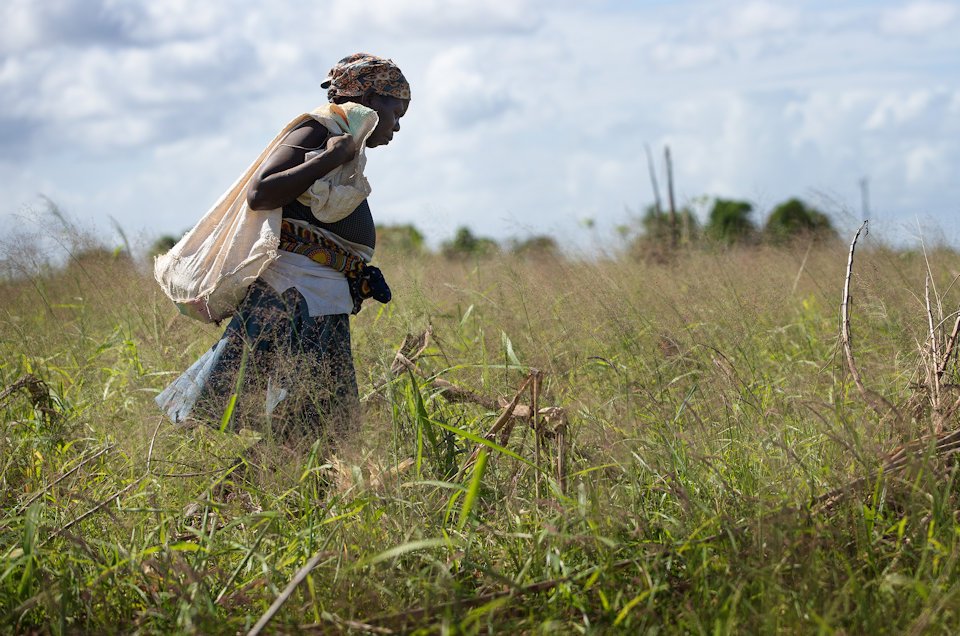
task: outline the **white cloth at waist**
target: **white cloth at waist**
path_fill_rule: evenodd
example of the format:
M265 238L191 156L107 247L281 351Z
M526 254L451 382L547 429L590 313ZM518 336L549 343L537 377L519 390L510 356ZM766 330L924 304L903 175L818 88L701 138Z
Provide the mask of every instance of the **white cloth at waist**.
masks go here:
M279 250L277 259L270 264L259 278L267 283L279 294L291 288L297 289L307 302L308 312L311 317L340 314L351 314L353 307L353 303L347 279L341 272L320 264L301 254Z

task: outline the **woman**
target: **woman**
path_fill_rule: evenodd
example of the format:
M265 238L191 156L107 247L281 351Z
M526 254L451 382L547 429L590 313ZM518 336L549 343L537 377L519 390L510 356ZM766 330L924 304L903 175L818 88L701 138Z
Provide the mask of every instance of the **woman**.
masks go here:
M189 418L228 422L236 393L243 416L267 414L273 434L288 441L302 440L309 443L322 436L334 442L358 428L359 404L350 344L349 314L358 312L361 299L372 296L383 302L389 299L389 291L378 270L367 266L375 246L375 225L366 199L346 218L327 224L314 217L310 207L298 200L314 182L353 159L358 150L351 134L332 134L324 125L311 118L288 134L264 163L247 188L247 205L254 210L282 209L282 227L279 257L254 282L218 343L156 399L177 422ZM367 148L388 145L392 139L410 103L410 86L398 67L390 60L359 52L339 61L322 84L332 104L356 103L376 111L379 121L365 143ZM192 405L176 396L185 395L187 386L200 388Z

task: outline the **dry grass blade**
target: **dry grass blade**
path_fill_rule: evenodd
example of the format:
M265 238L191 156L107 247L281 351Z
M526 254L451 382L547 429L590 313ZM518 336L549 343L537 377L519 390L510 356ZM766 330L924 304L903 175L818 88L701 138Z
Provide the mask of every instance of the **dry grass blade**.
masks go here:
M330 631L329 622L340 628L344 628L366 633L381 634L393 634L398 633L393 630L386 627L377 626L353 620L342 619L333 614L328 617L324 616L328 623L305 624L298 627L302 632L310 632L327 633Z
M69 522L44 540L41 545L61 535L69 529L97 512L112 502L139 485L145 478L147 474L144 474L119 491L118 491L101 501L91 509Z
M474 403L489 409L497 408L496 401L453 384L441 378L431 378L402 353L398 352L395 358L395 364L399 364L404 369L409 370L424 379L428 387L438 391L443 398L452 403Z
M960 313L958 313L950 336L945 346L945 350L943 356L937 369L937 376L939 380L946 371L946 368L953 353L960 330Z
M513 587L502 591L492 592L428 607L418 608L370 619L365 624L372 626L391 626L395 629L402 629L407 630L416 624L434 616L442 616L449 610L462 610L480 606L497 599L507 597L521 597L550 590L560 585L588 575L594 572L599 566L592 566L585 571L562 577L535 583L520 587ZM637 563L637 557L618 561L611 564L605 568L608 572L621 569Z
M146 473L150 475L151 469L151 465L155 442L161 426L163 422L163 417L159 417L158 421L150 441L146 461Z
M70 470L58 477L38 491L26 501L18 505L18 509L23 509L28 507L34 502L51 489L75 473L85 465L93 461L102 456L114 448L116 445L111 443L91 456L83 460Z
M528 375L520 386L511 402L506 406L501 414L490 429L483 437L492 442L499 431L505 427L507 423L512 417L522 395L530 383L533 382L536 371ZM461 478L476 460L482 447L478 444L456 475L456 479Z
M415 362L423 354L430 344L432 333L432 327L429 327L419 335L415 337L410 334L406 335L398 351L398 356L402 356L411 362ZM396 359L391 366L391 371L395 376L403 371L405 367Z
M531 387L531 403L533 420L532 424L535 432L535 464L538 470L535 476L535 494L538 501L541 497L540 474L539 470L541 467L541 448L543 445L543 435L541 430L538 411L541 373L536 370L532 374L533 381Z
M930 297L930 289L931 277L929 271L925 279L925 301L926 313L928 321L929 337L929 363L927 366L927 374L932 390L930 396L932 409L935 413L939 410L940 396L940 376L937 370L937 361L939 357L936 333Z
M294 576L277 598L246 635L249 636L255 636L260 633L273 617L280 609L306 577L324 558L328 558L336 554L329 551L322 551L311 558Z
M830 510L848 495L866 484L874 482L878 476L895 473L902 470L911 464L911 459L919 459L929 452L931 456L942 460L960 452L960 430L920 438L902 446L887 457L879 471L868 477L857 478L816 498L813 503L813 508L821 512Z

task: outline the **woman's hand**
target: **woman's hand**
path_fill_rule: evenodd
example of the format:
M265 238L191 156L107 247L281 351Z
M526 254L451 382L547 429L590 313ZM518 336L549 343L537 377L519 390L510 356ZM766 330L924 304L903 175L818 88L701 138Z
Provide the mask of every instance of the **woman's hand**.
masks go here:
M337 158L342 163L347 163L355 157L357 152L357 145L352 135L348 133L345 133L340 135L329 137L326 143L326 150Z
M247 191L247 203L252 210L272 210L296 200L313 182L354 158L358 150L356 140L348 134L332 136L322 124L313 120L309 120L286 136L283 141L264 163L259 174L253 176ZM308 160L305 155L312 149L322 150Z

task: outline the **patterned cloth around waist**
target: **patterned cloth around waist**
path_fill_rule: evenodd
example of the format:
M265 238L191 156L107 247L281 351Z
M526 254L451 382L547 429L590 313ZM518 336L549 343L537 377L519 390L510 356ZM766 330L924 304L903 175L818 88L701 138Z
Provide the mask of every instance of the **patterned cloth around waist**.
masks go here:
M321 222L313 215L311 208L297 200L295 200L283 206L282 215L284 219L298 220L308 224L316 226L349 242L359 244L368 247L372 253L376 246L376 229L370 207L367 200L362 201L350 215L338 221L330 223Z
M354 305L352 313L356 314L360 311L363 300L371 297L384 304L391 300L392 294L381 272L378 268L366 264L362 258L348 252L324 235L284 220L281 224L281 231L279 249L303 255L322 265L343 273L347 278Z

